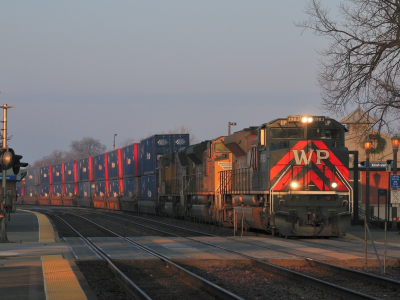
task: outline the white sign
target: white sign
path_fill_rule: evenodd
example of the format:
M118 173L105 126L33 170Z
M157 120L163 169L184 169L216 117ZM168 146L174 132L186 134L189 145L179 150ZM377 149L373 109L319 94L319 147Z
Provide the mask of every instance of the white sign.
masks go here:
M400 204L400 190L391 190L391 203L394 204Z

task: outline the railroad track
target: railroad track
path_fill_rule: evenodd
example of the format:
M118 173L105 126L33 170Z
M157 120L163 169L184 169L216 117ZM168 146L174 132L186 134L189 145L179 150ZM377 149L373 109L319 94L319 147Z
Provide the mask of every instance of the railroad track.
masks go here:
M164 256L128 238L122 236L86 218L75 214L66 213L82 219L96 227L111 236L115 236L161 260L162 263L152 267L162 267L168 269L168 273L172 272L175 274L174 278L178 275L180 280L196 291L190 295L192 295L191 299L196 299L196 294L198 295L197 299L215 299L215 297L220 299L235 300L244 299L236 295L195 274L174 263ZM76 230L74 227L61 217L55 214L47 213L59 219L73 232L78 236L100 257L106 261L109 267L113 272L121 283L138 299L158 299L156 298L152 298L136 284L119 268L118 268L116 263L111 260L106 253L89 239ZM165 299L165 294L161 294L159 299ZM203 290L207 291L209 295L205 295L202 291Z
M383 295L392 293L392 290L400 291L400 282L390 279L363 272L337 266L298 255L291 252L286 252L292 255L296 255L300 258L305 259L309 268L314 270L320 270L334 274L332 277L322 273L322 278L330 277L330 281L344 281L340 278L346 278L345 282L341 283L349 286L354 286L358 281L358 289L365 290L367 282L374 286L369 292L375 295ZM184 237L190 240L212 247L227 251L251 260L254 267L262 269L288 278L297 280L301 279L302 282L310 283L315 287L327 290L337 295L353 299L380 299L348 288L342 288L338 285L327 282L313 281L311 276L299 272L291 273L292 270L284 268L258 260L253 257L234 251L208 243L199 241L190 237ZM211 236L215 236L211 234L207 234L189 229L166 223L135 216L125 215L143 221L183 231L197 235L201 234ZM111 218L123 220L136 226L140 226L146 228L150 227L141 223L130 221L125 218L118 217L109 215L117 213L101 213L102 215L106 215ZM258 247L271 250L277 250L273 248L235 239L227 238L237 242L244 243ZM162 233L166 233L164 230L152 229ZM173 236L180 237L179 235L168 233ZM380 291L384 287L385 291ZM353 281L349 282L350 277ZM314 272L308 272L309 274Z
M288 278L296 280L336 295L350 299L377 299L391 293L391 289L397 296L400 289L400 282L362 272L336 266L313 260L306 257L298 256L305 259L308 263L308 266L318 270L323 270L326 272L334 273L335 275L328 276L325 274L322 278L330 277L330 280L344 278L354 286L354 281L361 282L361 287L366 282L373 282L376 286L372 289L376 290L370 295L348 288L330 282L316 278L310 274L305 274L262 261L256 259L250 256L205 242L199 242L198 240L188 237L184 237L195 242L204 244L210 247L217 248L234 254L250 260L252 264L255 268L259 269ZM108 212L95 212L113 219L117 219L144 228L150 228L155 231L172 236L181 237L181 236L164 230L152 228L144 224L132 221L132 218L149 223L156 224L165 228L179 229L180 232L184 232L188 235L203 235L214 236L211 234L207 234L189 229L157 221L135 216ZM262 248L276 250L265 246L261 247L260 245L234 239L235 242L245 243ZM386 290L381 290L383 285ZM395 295L394 299L398 298ZM89 222L95 223L89 220Z

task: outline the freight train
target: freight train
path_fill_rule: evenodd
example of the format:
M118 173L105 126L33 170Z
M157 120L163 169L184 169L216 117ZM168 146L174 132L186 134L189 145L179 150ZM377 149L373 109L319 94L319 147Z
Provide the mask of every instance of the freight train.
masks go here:
M246 128L228 136L222 136L189 146L189 134L155 135L129 146L96 156L66 163L27 170L27 175L18 188L19 202L24 204L79 206L163 214L238 228L263 230L279 236L344 236L350 224L353 207L352 190L349 180L349 153L344 144L346 128L334 119L318 116L291 116L271 121L260 126Z

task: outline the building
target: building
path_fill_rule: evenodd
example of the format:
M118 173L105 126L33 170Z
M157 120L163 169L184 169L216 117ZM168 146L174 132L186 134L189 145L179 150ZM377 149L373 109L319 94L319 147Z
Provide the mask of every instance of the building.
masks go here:
M386 218L387 197L378 194L380 190L390 190L389 185L389 173L385 168L388 160L393 160L392 136L379 132L371 128L371 124L378 122L359 108L358 108L339 122L345 125L348 131L345 138L345 145L351 151L358 151L359 171L359 207L365 211L365 192L366 178L365 170L366 152L364 148L364 141L369 137L372 141L372 147L370 157L370 207L373 215L378 216L382 219ZM399 216L397 209L392 209L388 208L389 220L393 217ZM350 168L353 168L353 154L350 157ZM400 166L400 162L398 159L397 166ZM397 203L392 205L396 207Z

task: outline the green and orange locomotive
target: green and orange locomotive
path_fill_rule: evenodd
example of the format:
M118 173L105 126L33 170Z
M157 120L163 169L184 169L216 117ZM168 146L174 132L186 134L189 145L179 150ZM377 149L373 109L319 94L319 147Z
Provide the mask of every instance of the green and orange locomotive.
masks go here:
M352 188L349 182L349 154L345 144L345 127L334 119L317 116L290 116L283 119L277 119L257 127L246 128L231 135L210 140L181 149L177 152L164 155L160 159L158 207L167 214L183 216L211 222L226 226L260 229L284 236L343 236L350 225L353 205Z

